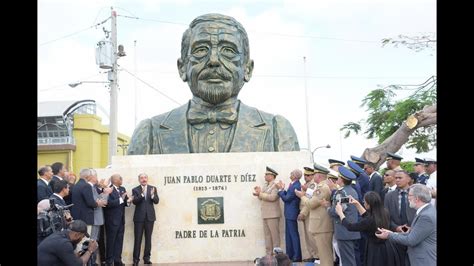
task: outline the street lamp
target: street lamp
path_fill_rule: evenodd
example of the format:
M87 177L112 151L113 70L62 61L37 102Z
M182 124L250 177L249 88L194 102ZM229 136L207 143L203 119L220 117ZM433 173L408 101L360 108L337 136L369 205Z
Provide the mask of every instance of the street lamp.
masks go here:
M79 81L79 82L67 84L72 88L74 88L84 83L111 83L107 81Z
M314 163L314 153L317 149L322 148L331 148L331 147L328 143L327 145L319 146L314 149L311 153L312 159Z

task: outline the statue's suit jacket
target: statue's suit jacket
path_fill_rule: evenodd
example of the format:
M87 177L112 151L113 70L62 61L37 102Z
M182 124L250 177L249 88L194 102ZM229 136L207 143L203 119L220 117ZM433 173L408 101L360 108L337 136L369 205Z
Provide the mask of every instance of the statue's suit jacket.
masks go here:
M281 116L269 114L252 107L247 106L241 102L239 108L238 120L230 149L230 152L260 152L283 151L299 151L299 146L296 134L288 120ZM128 155L160 154L190 153L188 130L188 124L186 115L190 101L188 103L168 112L143 121L138 125L133 134L128 150Z

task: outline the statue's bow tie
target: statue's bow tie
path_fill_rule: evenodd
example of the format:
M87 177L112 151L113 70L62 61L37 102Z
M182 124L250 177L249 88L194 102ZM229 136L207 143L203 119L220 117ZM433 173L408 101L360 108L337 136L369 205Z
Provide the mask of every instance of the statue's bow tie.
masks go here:
M196 124L203 123L207 122L212 124L218 122L222 123L231 124L237 122L238 114L235 105L233 104L209 107L203 105L199 105L192 102L190 108L188 111L187 119L190 124Z

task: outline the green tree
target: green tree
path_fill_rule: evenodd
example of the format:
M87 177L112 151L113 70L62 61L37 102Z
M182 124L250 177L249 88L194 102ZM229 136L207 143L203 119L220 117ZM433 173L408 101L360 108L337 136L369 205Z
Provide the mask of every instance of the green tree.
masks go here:
M375 137L380 145L365 150L362 157L377 164L377 167L383 163L386 157L386 152L397 152L405 143L408 148L415 148L417 153L429 151L436 147L437 99L436 89L437 81L436 76L431 76L424 83L413 85L391 85L384 87L380 87L370 92L362 101L361 107L366 107L368 114L367 118L356 122L348 122L340 129L345 132L345 138L349 137L352 131L356 134L362 131L364 125L366 129L364 132L367 138L374 139ZM415 37L411 37L400 35L396 38L389 38L381 40L383 45L392 44L395 46L402 45L417 52L426 49L435 49L436 40L430 34ZM402 99L396 99L397 93L401 91L411 91L410 95Z

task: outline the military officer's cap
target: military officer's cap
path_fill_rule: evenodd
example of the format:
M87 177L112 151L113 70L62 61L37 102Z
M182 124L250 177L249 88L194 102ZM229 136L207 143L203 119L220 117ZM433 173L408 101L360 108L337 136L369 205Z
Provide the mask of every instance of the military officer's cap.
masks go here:
M338 173L337 171L330 169L329 168L329 173L327 174L328 178L337 179L339 174Z
M316 171L312 168L308 167L304 167L304 175L313 175L315 172Z
M349 180L351 181L356 179L356 175L350 170L347 168L343 166L339 166L338 169L339 173L339 177L340 177L344 179Z
M352 155L350 156L352 161L359 164L365 164L369 163L368 161L362 158L354 156L355 155Z
M315 173L317 173L328 174L329 172L330 171L326 168L322 166L315 163L314 165L314 169Z
M387 154L386 161L394 159L393 160L401 161L404 158L396 154L389 152L387 152Z
M358 164L353 161L347 161L348 166L350 170L354 172L356 174L360 174L364 173L364 171Z
M331 167L335 165L340 165L338 166L344 165L346 164L342 161L337 160L333 159L328 159L329 165L330 163L329 167Z
M437 161L434 159L430 158L426 158L424 159L425 165L433 164L437 164Z
M424 163L426 162L422 159L415 157L415 164L414 165L426 164Z
M269 174L272 175L277 176L278 174L275 170L267 166L266 169L266 170L265 174Z

